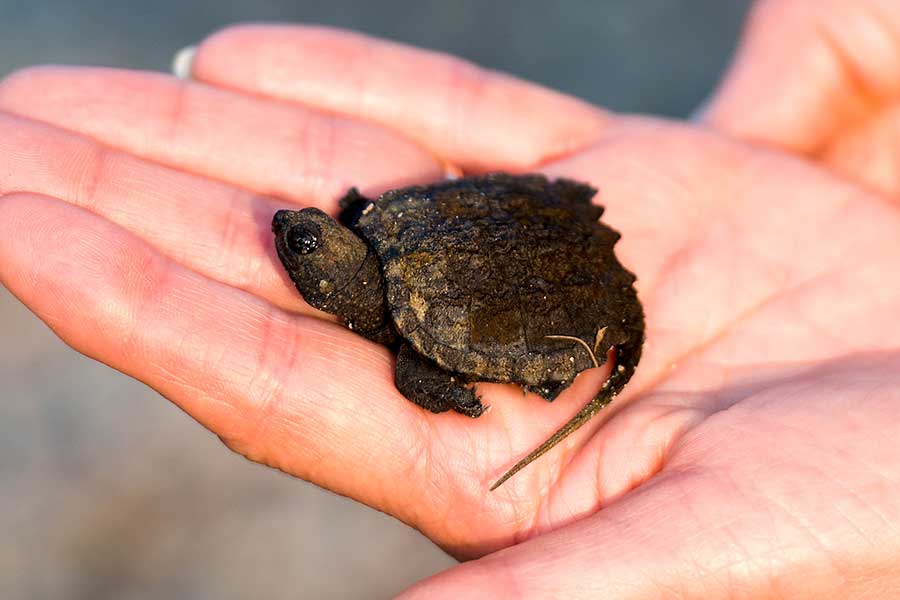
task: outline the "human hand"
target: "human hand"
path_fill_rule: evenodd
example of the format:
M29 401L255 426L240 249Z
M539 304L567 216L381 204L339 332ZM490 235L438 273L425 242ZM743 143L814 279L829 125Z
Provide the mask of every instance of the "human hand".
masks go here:
M353 497L405 520L460 558L490 555L453 569L410 591L428 597L453 594L632 597L751 597L778 593L791 598L867 597L896 579L899 460L900 354L892 342L900 310L900 216L892 205L789 156L746 147L713 134L661 121L616 117L570 99L436 55L326 29L249 27L225 31L201 46L193 76L220 89L154 76L103 70L48 69L25 72L0 85L0 109L46 122L69 132L8 115L0 118L0 153L8 164L0 179L0 279L72 346L154 386L244 455ZM332 208L335 195L354 182L373 192L409 179L437 179L444 161L469 171L534 169L599 185L608 223L624 234L616 253L635 272L648 319L648 344L638 374L605 414L491 494L489 483L579 408L603 377L589 372L553 405L498 384L481 386L494 411L478 419L424 413L394 391L390 355L304 307L276 266L267 222L277 206L308 202ZM281 204L255 194L282 195Z
M748 22L745 37L732 68L701 118L736 136L804 154L848 178L893 197L900 196L900 12L900 5L894 0L759 0Z

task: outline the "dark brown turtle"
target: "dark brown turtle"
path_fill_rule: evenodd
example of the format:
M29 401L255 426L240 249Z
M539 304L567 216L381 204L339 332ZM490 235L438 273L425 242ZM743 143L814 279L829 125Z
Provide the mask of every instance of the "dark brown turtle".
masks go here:
M351 330L397 351L396 386L406 398L435 413L451 409L476 418L485 410L472 384L481 381L517 383L551 401L582 371L603 364L610 349L616 347L616 367L598 395L556 433L508 471L492 490L590 419L622 390L639 362L644 336L643 310L634 289L635 276L620 265L612 250L620 234L598 221L604 210L590 201L597 191L587 185L563 179L551 181L540 175L515 176L499 173L389 191L373 203L352 189L343 200L338 222L316 208L278 212L272 221L279 258L302 295L310 305L341 317Z

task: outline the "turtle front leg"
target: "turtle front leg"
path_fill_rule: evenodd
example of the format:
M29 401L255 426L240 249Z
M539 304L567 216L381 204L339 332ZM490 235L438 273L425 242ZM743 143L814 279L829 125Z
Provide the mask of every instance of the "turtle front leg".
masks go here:
M473 389L467 385L465 380L458 375L444 369L429 359L419 354L409 344L403 344L398 351L395 375L395 386L407 399L432 412L439 413L452 409L471 417L479 417L484 411L484 407Z

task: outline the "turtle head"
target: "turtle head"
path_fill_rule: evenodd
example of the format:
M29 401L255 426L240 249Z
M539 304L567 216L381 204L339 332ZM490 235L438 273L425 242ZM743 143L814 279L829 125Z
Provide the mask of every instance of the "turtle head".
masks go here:
M379 261L367 243L350 230L316 207L299 210L280 210L274 215L272 225L277 253L285 269L300 293L310 305L343 318L348 326L373 339L377 332L385 327L387 319L383 281Z
M319 209L308 208L297 211L289 210L279 210L273 217L272 228L275 238L275 244L280 260L291 275L298 270L307 271L340 269L340 265L336 263L334 255L339 254L340 246L346 246L344 228ZM350 239L349 247L353 250L360 251ZM347 230L351 238L357 237Z

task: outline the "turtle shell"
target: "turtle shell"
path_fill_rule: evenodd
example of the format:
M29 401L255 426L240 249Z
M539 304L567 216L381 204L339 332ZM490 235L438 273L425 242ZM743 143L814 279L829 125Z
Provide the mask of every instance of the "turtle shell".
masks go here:
M591 203L595 189L570 180L548 181L545 177L494 174L390 191L362 211L355 226L375 251L382 264L388 306L397 331L419 352L447 369L479 380L522 383L533 387L551 382L569 383L577 373L595 365L590 348L601 363L610 347L641 336L643 319L633 284L636 278L619 263L612 250L620 234L598 221L604 209Z

